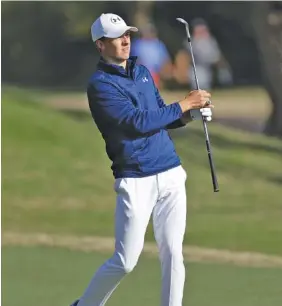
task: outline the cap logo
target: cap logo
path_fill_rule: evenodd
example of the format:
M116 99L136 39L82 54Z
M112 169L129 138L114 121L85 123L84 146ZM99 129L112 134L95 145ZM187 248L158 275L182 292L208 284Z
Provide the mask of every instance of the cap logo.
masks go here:
M111 22L114 24L118 24L122 22L121 18L117 16L115 17L111 17Z

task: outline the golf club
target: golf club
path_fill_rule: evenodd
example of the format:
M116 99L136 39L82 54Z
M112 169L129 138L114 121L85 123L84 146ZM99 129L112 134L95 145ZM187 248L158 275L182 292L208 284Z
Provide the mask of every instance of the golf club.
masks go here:
M211 150L211 146L208 131L207 124L206 120L202 117L202 119L204 130L206 141L206 145L208 156L211 173L214 193L219 191L219 187L216 174ZM188 42L190 47L192 62L194 73L195 81L197 90L199 90L200 89L196 71L196 67L194 59L193 51L189 29L189 25L188 24L184 19L180 18L176 18L176 20L185 25Z

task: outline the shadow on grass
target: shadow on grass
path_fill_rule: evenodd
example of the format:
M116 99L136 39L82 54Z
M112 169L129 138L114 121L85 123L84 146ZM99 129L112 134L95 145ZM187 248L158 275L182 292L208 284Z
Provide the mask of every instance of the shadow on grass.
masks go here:
M80 110L74 109L76 110L68 109L59 109L58 112L70 117L75 120L80 121L91 121L92 119L91 113L84 110Z
M171 130L170 134L176 146L177 152L190 163L201 165L206 165L208 168L208 162L205 141L204 131L200 129L199 130L186 128L175 130ZM239 137L232 139L229 134L223 135L210 133L210 136L212 147L238 151L239 150L252 151L255 159L257 153L260 154L272 153L281 156L282 152L282 147L260 143L249 143L245 141L240 141ZM225 161L221 162L220 157L213 154L214 156L215 166L217 170L229 172L235 175L259 176L275 183L281 184L282 179L273 175L271 168L267 169L267 173L260 167L256 167L253 165L249 165L248 167L242 166L239 156L238 163L234 162L230 163ZM59 110L59 112L76 120L81 122L92 121L91 113L84 110L79 110L65 109L63 110Z
M219 117L215 117L217 123L221 124L222 126L226 126L238 130L242 131L246 131L258 134L262 133L265 125L264 121L249 117L250 118L243 118L235 117L227 118Z
M247 149L257 151L264 153L272 153L277 154L281 156L282 152L282 146L280 147L269 145L257 143L249 143L241 141L237 138L232 140L224 136L216 134L211 134L213 135L209 135L212 145L223 148L233 149ZM181 129L183 130L175 131L171 132L172 138L175 139L187 139L187 141L195 141L198 143L205 143L204 131L196 130L189 131L188 129Z
M275 177L270 177L269 180L270 181L278 185L282 185L282 176L273 176Z
M273 153L281 155L282 153L282 145L281 148L274 146L256 143L248 143L240 141L238 138L230 140L232 139L221 135L215 134L211 134L210 138L212 145L218 147L232 149L232 148L237 149L248 149L265 153ZM192 143L196 143L200 145L205 144L204 131L198 130L191 130L184 128L181 129L169 131L174 141L175 140L181 139ZM91 113L84 110L63 109L58 111L72 118L79 121L91 121L92 119Z
M273 156L274 160L281 158L282 151L282 147L268 144L258 143L249 143L245 141L240 141L240 138L231 138L227 135L214 134L210 133L212 149L216 148L218 153L218 149L223 151L218 154L213 154L213 157L216 171L228 173L235 177L239 177L247 179L251 179L255 177L280 185L282 181L281 177L276 175L278 169L273 169L271 165L268 166L260 164L260 158L270 153L276 155ZM208 158L206 149L204 131L202 130L191 130L187 129L174 130L170 133L172 138L175 142L177 150L181 157L186 160L191 165L195 164L209 167ZM225 149L238 151L238 158L235 160L228 161L228 159L223 159L224 155L229 153ZM248 151L252 153L255 163L248 164L244 159L243 154ZM242 153L242 159L240 156Z

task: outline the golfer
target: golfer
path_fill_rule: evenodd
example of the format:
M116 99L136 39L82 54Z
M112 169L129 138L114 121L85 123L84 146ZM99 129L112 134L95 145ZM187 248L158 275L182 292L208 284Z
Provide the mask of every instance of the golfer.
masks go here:
M91 28L91 35L101 56L96 71L90 79L87 90L90 109L94 120L105 141L107 153L112 162L112 169L115 180L114 187L116 194L115 233L115 249L113 255L97 270L81 298L72 304L80 306L101 306L105 304L124 277L135 268L144 245L144 237L151 215L153 222L155 237L159 251L162 274L161 306L181 306L182 302L185 277L185 269L183 261L182 247L186 223L186 192L185 187L186 175L167 130L185 126L188 121L195 120L201 120L202 116L211 119L212 114L211 110L210 93L200 90L191 92L182 100L166 106L157 89L147 68L141 65L137 65L135 56L129 58L130 50L130 33L138 31L136 27L127 26L125 22L121 17L114 14L102 14L93 24Z

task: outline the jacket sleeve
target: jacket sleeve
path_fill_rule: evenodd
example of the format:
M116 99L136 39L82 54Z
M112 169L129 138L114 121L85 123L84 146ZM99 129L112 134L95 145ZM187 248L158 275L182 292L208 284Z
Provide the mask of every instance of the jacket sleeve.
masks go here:
M158 109L154 110L141 110L135 107L131 101L117 88L112 84L101 80L89 84L87 91L88 98L91 111L94 115L102 118L108 122L119 126L125 130L130 131L134 131L143 134L155 131L164 128L171 123L182 117L182 111L180 105L176 103L169 105L164 105Z
M174 129L178 128L183 127L186 125L181 119L182 115L180 118L178 118L172 122L166 125L165 129ZM163 100L161 96L160 95L158 88L156 87L149 71L147 70L148 73L154 85L155 90L155 94L158 104L160 108L165 107L166 105Z

